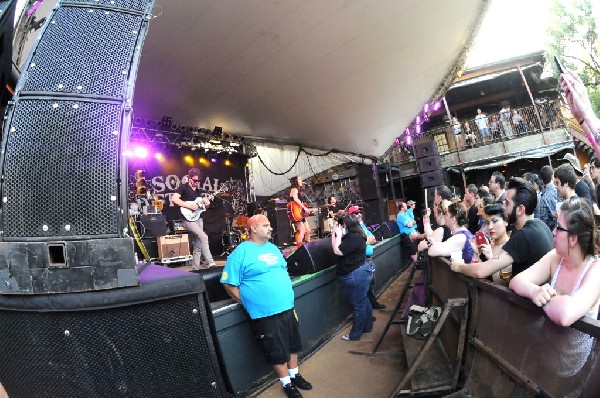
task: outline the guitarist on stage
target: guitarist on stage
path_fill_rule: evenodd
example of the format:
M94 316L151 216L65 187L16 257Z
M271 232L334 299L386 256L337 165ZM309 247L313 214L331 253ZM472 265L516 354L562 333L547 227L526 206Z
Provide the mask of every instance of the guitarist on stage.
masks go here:
M304 185L302 178L298 176L290 178L291 188L289 198L290 203L296 208L301 209L302 216L309 215L310 211L306 206L306 195L302 192L302 188ZM296 230L295 241L297 246L301 246L303 241L310 242L310 238L312 231L308 223L305 218L293 222Z
M203 229L203 220L200 216L197 221L190 221L184 220L183 225L185 229L193 234L193 257L192 270L198 270L204 268L209 268L216 265L209 248L209 240L207 235ZM188 181L180 186L176 192L172 195L171 202L181 207L184 207L194 211L198 209L197 203L185 203L194 201L205 192L199 188L200 176L200 171L196 168L191 168L188 173ZM204 198L204 205L208 206L210 202L208 198ZM205 266L201 266L202 256L206 260Z

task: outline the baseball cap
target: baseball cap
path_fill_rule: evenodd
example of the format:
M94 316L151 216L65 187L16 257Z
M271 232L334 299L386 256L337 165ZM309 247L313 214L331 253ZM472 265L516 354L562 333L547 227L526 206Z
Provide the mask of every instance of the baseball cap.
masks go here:
M416 202L412 200L408 200L407 203L408 207L409 206L416 203Z
M348 214L355 214L360 212L364 209L363 208L355 205L351 206L350 206L347 211Z
M264 223L269 222L268 218L261 214L257 214L259 215L254 215L247 220L247 228L250 229L252 225L260 224Z
M580 167L580 165L579 161L576 156L571 153L568 153L564 155L564 156L561 160L569 162L576 172L580 174L581 175L583 175L583 171Z

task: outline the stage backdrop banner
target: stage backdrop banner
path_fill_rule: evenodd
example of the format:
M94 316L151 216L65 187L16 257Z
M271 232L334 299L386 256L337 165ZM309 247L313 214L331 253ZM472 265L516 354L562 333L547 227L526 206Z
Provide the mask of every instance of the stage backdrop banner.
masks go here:
M163 211L168 221L183 219L178 207L171 204L170 199L182 183L182 179L193 166L201 171L201 183L200 188L211 193L221 189L224 183L228 183L228 188L217 196L206 211L202 215L205 231L209 236L213 254L220 250L221 236L226 227L225 219L227 214L232 216L245 213L247 204L246 177L245 171L248 158L244 155L210 155L195 151L183 150L173 147L159 148L152 148L150 143L146 144L130 143L130 149L135 153L142 153L138 148L143 147L148 153L143 159L134 155L129 158L128 166L129 184L129 197L131 203L137 203L140 207L149 204L152 200L152 193L165 201ZM136 173L142 169L148 188L148 195L144 197L136 196L137 180Z

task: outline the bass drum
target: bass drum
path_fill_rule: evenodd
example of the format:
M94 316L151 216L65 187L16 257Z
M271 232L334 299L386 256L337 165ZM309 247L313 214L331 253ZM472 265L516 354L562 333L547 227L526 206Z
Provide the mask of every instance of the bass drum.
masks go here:
M242 235L239 231L235 230L231 230L230 232L224 231L222 234L222 242L223 246L233 248L240 244L242 241Z

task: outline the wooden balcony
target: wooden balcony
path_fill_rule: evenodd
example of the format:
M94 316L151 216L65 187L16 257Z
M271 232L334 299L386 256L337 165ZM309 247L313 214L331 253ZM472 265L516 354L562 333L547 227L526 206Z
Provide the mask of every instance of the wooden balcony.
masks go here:
M431 141L435 141L440 155L442 168L446 169L450 167L461 169L465 171L481 168L489 168L499 165L516 158L540 158L574 146L573 132L568 118L560 108L538 106L539 118L533 106L511 110L511 117L503 123L499 113L488 115L488 126L490 130L490 137L485 139L481 135L474 119L461 122L462 135L459 140L455 137L453 128L448 125L430 129L425 133L414 140L414 144ZM393 151L391 162L398 164L401 176L408 176L418 174L419 170L412 151L412 145L406 145L405 141Z

